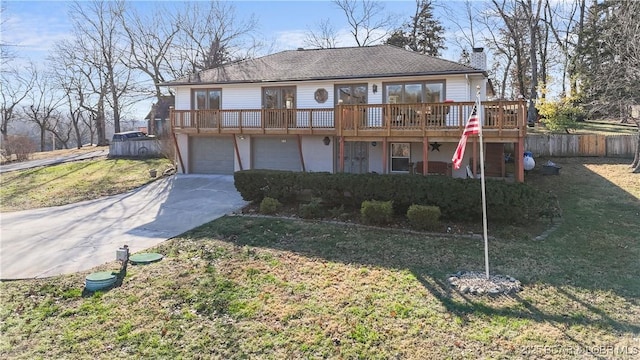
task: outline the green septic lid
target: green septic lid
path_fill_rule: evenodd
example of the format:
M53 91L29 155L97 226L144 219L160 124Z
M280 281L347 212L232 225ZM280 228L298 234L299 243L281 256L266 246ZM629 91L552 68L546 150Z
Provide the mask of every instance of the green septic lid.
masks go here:
M163 255L156 253L138 253L138 254L131 255L129 259L132 264L146 264L158 261L162 259Z
M116 278L116 274L110 271L106 271L102 272L98 272L92 273L90 275L86 276L86 280L95 282L98 281L108 281Z

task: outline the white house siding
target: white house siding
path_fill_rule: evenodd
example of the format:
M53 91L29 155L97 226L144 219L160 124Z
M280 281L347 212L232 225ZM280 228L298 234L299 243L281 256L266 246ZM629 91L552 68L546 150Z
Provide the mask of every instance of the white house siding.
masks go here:
M251 137L244 135L240 137L236 137L236 141L241 163L242 161L242 170L251 169L252 164L251 161ZM238 160L237 156L234 155L235 163L234 162L235 170L237 171L241 170L240 163Z
M382 161L383 155L383 149L382 142L378 141L379 142L369 142L369 172L384 173Z
M445 95L447 100L460 101L469 101L469 87L466 78L463 76L454 76L456 77L451 77L446 80L446 86Z
M175 92L176 90L175 97L175 110L191 110L191 89L188 87L176 87Z

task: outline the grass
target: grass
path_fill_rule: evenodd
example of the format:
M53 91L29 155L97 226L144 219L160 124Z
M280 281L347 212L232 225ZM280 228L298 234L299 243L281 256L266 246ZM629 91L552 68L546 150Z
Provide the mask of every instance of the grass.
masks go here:
M459 270L483 270L483 243L470 237L434 236L402 231L286 219L228 216L204 225L168 241L153 250L166 255L162 261L144 266L130 266L122 286L94 294L82 292L85 273L39 280L0 283L0 357L21 359L44 358L242 358L453 359L504 358L636 358L640 351L640 221L640 192L637 175L628 174L628 165L608 159L555 159L562 167L560 176L543 176L535 171L527 174L527 181L543 191L554 190L565 214L559 227L544 242L516 238L498 238L490 242L491 272L514 276L523 282L525 289L514 296L474 297L460 294L446 284L447 275ZM109 263L95 270L117 269L118 263Z
M590 121L578 122L576 128L570 130L571 134L592 134L613 135L636 134L638 133L638 129L636 125L632 123L630 124L622 124L618 121L613 120L609 121ZM542 124L538 124L533 128L528 127L526 132L533 134L547 134L551 132Z
M65 163L53 166L41 167L20 171L9 172L0 174L0 212L13 211L62 205L125 192L148 183L155 179L150 178L149 169L159 169L160 172L171 163L166 159L149 159L139 160L117 159L95 159Z

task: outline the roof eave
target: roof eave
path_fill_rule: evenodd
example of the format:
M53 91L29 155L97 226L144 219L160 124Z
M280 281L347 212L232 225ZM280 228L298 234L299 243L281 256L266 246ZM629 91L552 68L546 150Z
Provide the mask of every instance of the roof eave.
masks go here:
M365 79L376 78L406 77L411 76L437 76L473 74L480 74L486 77L487 75L486 71L480 70L475 70L471 71L465 70L454 71L446 70L448 71L435 72L413 73L402 73L380 74L371 74L347 76L337 76L317 77L301 78L281 79L259 80L241 80L237 81L211 82L204 81L196 82L167 82L158 84L158 86L165 86L169 87L174 86L201 85L215 85L238 84L251 84L268 83L291 82L316 81L335 80Z

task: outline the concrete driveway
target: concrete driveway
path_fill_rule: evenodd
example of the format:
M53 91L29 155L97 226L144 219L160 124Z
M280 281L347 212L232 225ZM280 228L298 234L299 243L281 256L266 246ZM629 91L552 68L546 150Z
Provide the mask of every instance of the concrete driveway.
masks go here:
M236 190L231 175L179 175L163 178L134 191L110 197L63 206L0 214L0 279L40 278L89 270L96 266L115 260L115 251L126 244L132 252L139 252L240 208L246 204Z

